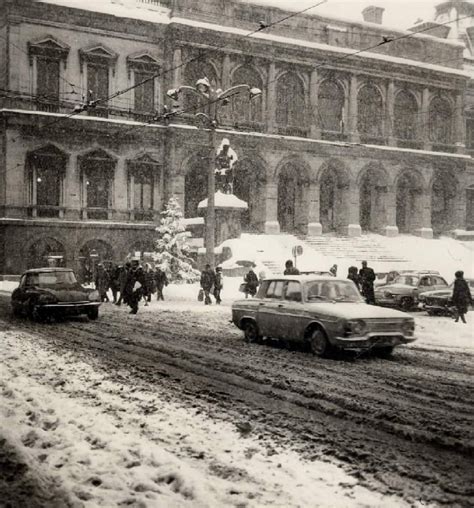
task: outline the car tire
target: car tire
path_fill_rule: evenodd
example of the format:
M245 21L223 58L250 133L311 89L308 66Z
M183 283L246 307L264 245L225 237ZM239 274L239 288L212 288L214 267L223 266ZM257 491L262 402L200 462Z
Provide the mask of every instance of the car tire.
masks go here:
M88 310L87 315L90 321L91 320L97 320L99 316L99 309L97 306L96 308L90 309Z
M15 317L20 317L22 313L20 307L13 305L12 306L12 312Z
M249 343L253 343L258 342L260 336L257 325L254 321L250 320L247 320L244 324L243 331L244 329L244 337L245 341Z
M412 309L413 308L414 302L412 298L410 297L402 297L400 301L400 308L404 311L408 311Z
M390 358L392 355L394 350L394 346L386 346L384 347L374 348L373 353L374 351L375 356L379 357L380 358Z
M435 316L439 315L439 311L435 310L427 310L428 315L431 316Z
M330 354L331 347L325 332L320 328L314 328L310 333L308 340L310 347L311 351L315 356L322 357L326 357Z

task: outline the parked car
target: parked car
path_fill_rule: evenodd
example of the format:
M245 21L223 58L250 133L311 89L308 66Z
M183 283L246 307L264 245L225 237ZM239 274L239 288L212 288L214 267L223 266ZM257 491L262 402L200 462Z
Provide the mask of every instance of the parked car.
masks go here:
M421 294L428 291L442 289L446 289L448 285L444 278L441 277L438 272L416 271L405 271L396 278L393 283L380 286L375 288L375 298L377 305L383 306L396 307L406 311L416 308Z
M414 341L414 320L411 316L399 311L366 304L352 281L331 276L301 276L271 277L263 281L255 298L235 301L232 307L232 322L244 332L245 339L249 342L254 342L263 337L294 341L307 342L313 353L319 356L326 356L333 348L348 349L365 349L372 348L383 356L389 355L395 346Z
M454 282L445 289L425 292L419 296L419 307L427 311L428 315L452 315L452 310L453 306L452 299L452 295L454 284ZM465 279L470 289L472 298L474 299L474 279Z
M26 315L37 321L49 316L78 315L85 314L92 320L97 319L99 315L100 297L98 291L80 286L72 269L57 268L46 268L32 269L25 272L20 279L19 287L14 290L11 297L12 310L15 315Z
M328 276L333 277L333 274L329 271L318 271L313 270L309 271L300 271L300 275L311 275L324 276Z

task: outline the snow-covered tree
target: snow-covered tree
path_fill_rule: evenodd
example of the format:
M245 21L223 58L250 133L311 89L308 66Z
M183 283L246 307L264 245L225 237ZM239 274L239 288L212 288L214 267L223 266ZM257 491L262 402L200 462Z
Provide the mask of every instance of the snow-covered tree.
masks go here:
M200 279L200 272L193 268L190 256L190 249L187 243L187 236L186 229L183 223L183 215L177 200L173 195L170 199L165 209L161 214L163 218L160 221L160 226L156 228L159 236L155 243L155 252L153 257L156 264L167 273L170 282L176 282L191 283Z

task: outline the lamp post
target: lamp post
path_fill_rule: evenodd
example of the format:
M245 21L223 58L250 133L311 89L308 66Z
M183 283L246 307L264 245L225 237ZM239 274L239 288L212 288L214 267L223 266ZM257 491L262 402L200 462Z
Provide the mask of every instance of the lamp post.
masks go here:
M216 138L216 130L218 126L218 110L219 106L228 104L232 96L245 92L249 94L249 100L257 97L261 95L262 91L258 88L245 84L238 85L231 87L224 91L220 89L213 90L207 77L197 80L195 87L189 86L182 86L178 88L168 90L167 96L176 102L182 92L188 92L197 96L206 101L205 105L207 113L201 111L194 114L198 118L203 120L208 124L209 137L209 141L211 153L209 158L208 175L208 199L206 215L206 229L205 238L206 262L213 267L214 263L215 237L215 174L217 145Z

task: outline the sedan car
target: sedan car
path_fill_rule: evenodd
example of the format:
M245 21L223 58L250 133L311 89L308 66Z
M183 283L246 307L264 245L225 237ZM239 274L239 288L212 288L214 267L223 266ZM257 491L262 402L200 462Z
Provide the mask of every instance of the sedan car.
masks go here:
M49 316L78 315L85 314L92 320L97 319L99 315L100 297L98 291L80 286L72 269L64 268L40 268L26 271L20 278L19 287L14 290L11 297L12 308L15 315L26 315L37 321Z
M418 303L420 295L425 292L433 290L446 289L448 285L444 278L441 277L438 272L413 271L414 272L405 272L396 277L392 283L376 287L375 292L375 298L377 305L392 307L397 307L407 311L416 307Z
M263 337L308 343L313 353L319 356L325 356L335 349L372 349L384 356L391 354L395 346L415 341L414 331L415 325L413 317L399 311L366 304L352 281L336 277L298 276L281 276L267 279L263 281L255 298L235 301L232 307L232 321L238 328L243 329L247 342L254 342Z
M452 310L453 306L452 299L452 295L454 284L453 282L445 289L425 292L419 296L419 307L427 311L428 315L452 315ZM472 298L474 299L474 279L465 279L470 289Z

